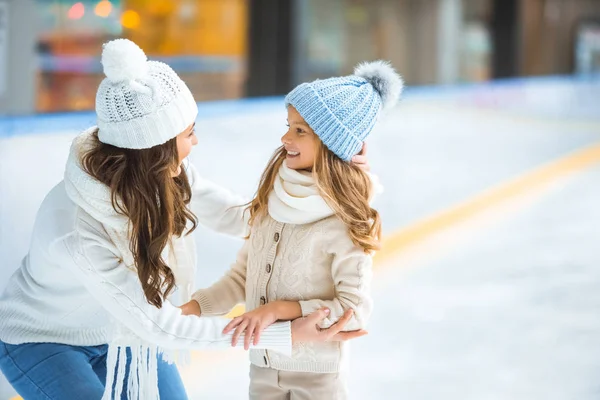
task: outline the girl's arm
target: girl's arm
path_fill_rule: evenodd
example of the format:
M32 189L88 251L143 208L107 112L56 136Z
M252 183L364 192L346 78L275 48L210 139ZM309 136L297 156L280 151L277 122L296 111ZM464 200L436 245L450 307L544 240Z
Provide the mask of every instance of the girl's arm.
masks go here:
M192 295L192 299L196 301L200 306L200 312L202 316L219 315L223 315L227 313L238 304L245 301L245 289L246 277L248 254L249 240L246 240L237 255L235 263L231 267L229 271L218 281L208 288L198 290Z
M267 326L272 323L278 320L283 321L290 321L302 317L302 310L299 301L287 301L277 300L266 304L246 313L242 316L233 319L231 324L227 326L237 326L236 321L243 317L250 317L254 316L259 320L261 320L261 325ZM265 320L270 322L264 322Z
M299 301L275 301L266 305L272 307L277 318L277 320L286 321L291 320L302 317L302 310Z
M332 311L319 327L327 328L337 321L347 309L352 309L355 313L344 329L348 331L364 329L372 311L373 304L370 292L372 277L372 257L361 248L354 244L346 232L333 238L329 245L329 249L334 255L331 267L332 275L335 287L335 297L331 300L325 300L315 299L299 302L303 317L324 306Z
M366 253L352 242L343 226L338 233L332 231L331 241L323 245L334 255L331 267L335 290L335 297L330 300L315 299L306 301L274 301L253 310L233 319L225 328L225 332L229 332L235 329L233 339L235 344L243 331L247 333L244 341L246 350L252 343L257 344L261 339L262 330L279 320L293 320L301 317L305 317L317 310L325 308L331 312L319 325L322 330L333 326L343 316L351 311L351 317L343 330L348 331L358 331L363 332L372 310L372 300L370 296L370 291L372 271L372 257Z

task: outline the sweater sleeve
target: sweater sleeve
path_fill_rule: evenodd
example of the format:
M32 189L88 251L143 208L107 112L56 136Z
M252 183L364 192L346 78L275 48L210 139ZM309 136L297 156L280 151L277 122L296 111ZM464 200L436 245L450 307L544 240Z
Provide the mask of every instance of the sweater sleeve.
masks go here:
M235 262L227 273L223 277L208 288L198 290L192 295L192 299L196 300L200 305L201 311L201 315L222 315L227 313L238 304L245 301L245 288L247 267L249 239L247 239L241 249L238 253Z
M186 167L192 191L190 207L192 211L196 216L201 224L215 231L237 237L245 237L249 234L248 213L244 212L245 208L244 205L249 201L242 197L234 194L222 187L202 177L191 163L188 163Z
M160 309L148 303L145 297L137 275L125 265L111 249L113 244L106 238L99 234L94 237L89 237L90 232L75 231L55 242L52 247L55 252L67 255L60 261L78 277L92 296L119 322L143 340L160 346L166 349L187 349L226 348L231 346L232 334L223 335L222 331L229 320L221 317L209 317L183 316L179 308L166 301ZM277 323L266 329L257 348L264 348L291 353L291 323Z
M372 256L365 253L363 249L353 243L347 233L343 232L333 238L329 245L330 250L333 254L333 260L331 266L331 272L335 287L335 297L331 300L313 299L299 302L302 310L302 315L306 316L320 308L325 307L330 308L330 316L321 324L321 328L327 328L337 321L347 309L353 309L354 315L345 327L344 331L351 331L365 328L372 311L373 303L370 293L372 274Z

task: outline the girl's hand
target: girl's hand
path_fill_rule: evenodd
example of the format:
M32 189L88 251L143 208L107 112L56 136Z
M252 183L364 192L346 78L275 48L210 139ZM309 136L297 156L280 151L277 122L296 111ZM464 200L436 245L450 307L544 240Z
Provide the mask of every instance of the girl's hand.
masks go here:
M347 332L341 332L353 315L352 309L348 309L338 321L326 329L322 329L318 326L329 314L329 309L319 309L306 317L296 319L291 323L292 337L292 343L305 342L344 341L366 335L368 332L364 330L351 331Z
M251 340L254 336L254 345L258 344L261 332L267 327L278 320L277 312L275 303L271 303L262 306L254 310L235 318L224 328L223 333L226 334L235 328L236 328L232 338L232 347L236 346L240 335L245 331L244 346L245 351L249 349Z
M352 163L366 172L369 172L371 168L370 167L367 156L367 143L363 141L363 145L361 151L356 155L352 158Z
M182 315L193 315L200 316L201 312L201 309L198 302L194 300L192 300L178 307L182 310Z

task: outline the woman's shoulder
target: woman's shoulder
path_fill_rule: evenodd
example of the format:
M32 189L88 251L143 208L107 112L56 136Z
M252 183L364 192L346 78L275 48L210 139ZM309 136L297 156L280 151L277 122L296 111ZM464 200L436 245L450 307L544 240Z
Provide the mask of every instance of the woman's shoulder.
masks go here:
M63 180L50 190L42 202L38 211L34 228L34 235L41 232L53 236L61 236L66 234L74 228L76 216L76 206L68 196L66 192L64 181Z
M33 235L36 243L50 245L54 242L63 238L77 233L86 236L96 236L103 237L107 235L102 223L95 219L71 200L66 191L64 181L62 181L52 188L43 201L39 209L34 226Z
M42 202L38 210L33 228L30 252L33 254L37 253L55 255L57 242L72 236L76 229L77 223L77 207L68 196L66 192L64 183L62 181L50 190Z

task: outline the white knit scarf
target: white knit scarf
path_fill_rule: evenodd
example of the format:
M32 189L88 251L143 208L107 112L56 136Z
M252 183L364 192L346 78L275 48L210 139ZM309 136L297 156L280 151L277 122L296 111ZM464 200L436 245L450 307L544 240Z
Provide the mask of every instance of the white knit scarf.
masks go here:
M102 183L96 180L83 170L80 161L82 153L91 147L91 134L97 128L93 127L81 134L73 141L64 176L65 188L70 199L98 221L102 223L111 240L120 252L124 263L137 276L133 254L129 247L129 219L115 210L112 205L110 189ZM162 352L165 359L173 362L176 358L187 359L187 352L165 352L154 344L145 342L116 321L112 327L112 336L110 340L107 361L107 378L103 399L113 399L111 389L116 380L114 398L119 399L125 378L126 346L131 348L131 357L130 370L127 388L129 399L159 399L157 384L157 358ZM193 239L190 235L173 238L163 251L162 256L173 272L181 300L187 301L191 296L195 276L195 250ZM118 365L116 379L113 374Z
M334 211L330 208L320 194L314 178L311 172L294 170L288 167L285 160L284 160L275 180L273 189L269 195L268 204L268 213L275 220L282 223L291 224L306 224L318 221L328 217L334 215ZM379 178L371 173L367 173L371 181L373 192L373 198L369 201L372 203L377 195L383 192L383 187L380 183Z
M275 220L282 223L293 224L305 224L315 222L330 216L335 213L327 204L320 194L311 172L293 170L287 166L285 160L280 168L274 184L274 187L269 196L268 205L268 211L270 216Z

